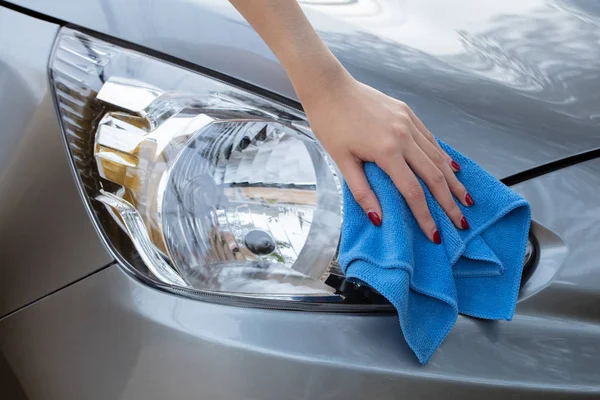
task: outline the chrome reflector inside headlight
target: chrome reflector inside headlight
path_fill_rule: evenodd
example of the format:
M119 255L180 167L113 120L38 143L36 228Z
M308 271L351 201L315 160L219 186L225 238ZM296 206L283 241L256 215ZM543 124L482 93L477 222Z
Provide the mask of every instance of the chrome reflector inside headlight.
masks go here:
M341 226L341 201L340 184L335 168L308 128L303 114L294 109L208 77L68 29L61 29L50 64L51 76L63 128L79 177L105 236L115 235L113 225L125 233L135 251L126 252L127 243L110 237L106 240L129 263L141 262L154 279L168 285L212 293L295 299L301 297L335 297L333 288L323 283L335 261Z

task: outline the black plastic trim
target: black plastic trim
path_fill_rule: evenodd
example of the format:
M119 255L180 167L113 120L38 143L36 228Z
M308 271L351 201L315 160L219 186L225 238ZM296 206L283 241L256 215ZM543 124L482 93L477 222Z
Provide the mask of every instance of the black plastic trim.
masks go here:
M532 168L501 179L502 182L508 186L512 186L544 175L553 172L600 157L600 148L594 148L596 149L589 150L541 165Z
M532 255L529 260L528 259L523 268L522 273L520 287L521 289L534 273L539 263L540 255L540 246L539 241L535 235L530 226L529 236L529 240L533 248L532 251ZM519 290L519 299L522 294L521 290Z
M64 21L54 17L35 11L13 3L2 0L0 0L0 6L41 20L60 25L64 25L65 23Z

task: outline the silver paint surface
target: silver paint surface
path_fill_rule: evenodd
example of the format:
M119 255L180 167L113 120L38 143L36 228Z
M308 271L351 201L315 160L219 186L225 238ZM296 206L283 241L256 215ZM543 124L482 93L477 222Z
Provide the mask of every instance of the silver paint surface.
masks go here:
M420 367L401 337L396 317L305 313L237 308L199 302L160 292L136 281L115 264L0 321L0 398L57 399L159 399L172 398L247 399L450 398L596 398L600 397L600 263L597 253L600 229L600 158L526 182L514 188L531 202L534 219L553 234L541 235L543 257L519 303L513 322L486 322L461 317L428 366ZM409 103L435 133L500 177L555 159L600 146L600 6L592 0L453 1L304 1L309 16L330 46L357 78ZM97 269L110 260L93 229L74 187L47 88L46 62L57 27L0 8L0 250L0 314L41 297ZM21 0L16 3L73 23L176 56L293 98L291 88L280 65L259 38L224 0L87 0Z
M420 367L403 339L394 315L369 316L303 313L239 308L203 303L159 292L132 279L117 266L112 266L0 322L1 352L32 399L162 399L166 398L331 399L359 398L396 399L441 398L504 398L513 394L523 398L587 398L600 395L600 373L596 365L600 355L600 314L597 309L600 269L594 267L596 258L589 256L597 242L600 216L600 192L594 189L600 182L600 158L520 185L517 189L531 201L538 221L558 234L568 249L582 249L582 253L561 254L559 269L552 266L552 254L533 274L544 273L545 267L557 272L546 287L519 302L514 321L486 322L462 316L428 365ZM42 323L45 335L27 334ZM555 206L565 214L557 219ZM581 214L581 207L591 212Z
M510 0L500 1L458 0L452 1L388 0L321 1L304 0L303 4L309 17L329 46L356 78L410 104L433 133L474 159L499 178L537 165L600 145L600 8L595 0ZM228 2L223 0L86 0L83 6L74 7L74 0L15 0L18 4L81 26L166 53L290 97L295 97L284 71L268 48Z
M58 27L0 7L0 152L0 317L63 286L68 284L109 263L112 259L98 238L74 184L49 90L47 76L47 61Z
M407 398L504 398L513 394L523 398L587 398L600 396L600 373L596 365L600 355L600 313L597 308L600 273L594 253L600 224L600 163L600 158L519 185L517 190L531 201L537 221L557 233L570 252L560 254L558 269L551 263L557 242L543 261L533 275L553 270L553 279L540 291L520 301L513 322L487 322L462 316L428 365L420 366L403 340L395 315L369 316L289 312L240 308L204 303L156 291L136 281L114 265L43 300L0 322L0 353L31 399L162 399L166 398L335 399L371 397L381 399ZM542 237L542 246L550 241ZM36 330L43 326L43 336Z

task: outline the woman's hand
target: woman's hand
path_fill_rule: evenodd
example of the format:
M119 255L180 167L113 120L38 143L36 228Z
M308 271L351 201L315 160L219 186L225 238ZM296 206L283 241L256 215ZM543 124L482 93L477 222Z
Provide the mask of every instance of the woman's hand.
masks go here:
M284 0L230 0L267 43L284 67L306 112L313 131L339 167L354 197L375 225L380 225L383 217L380 205L365 176L362 162L373 161L388 174L406 200L424 233L434 242L439 244L441 239L426 203L423 191L416 177L421 178L444 210L457 227L467 229L469 225L455 202L453 195L468 207L474 202L453 173L461 168L440 148L432 135L406 104L387 96L372 88L362 84L352 78L318 36L296 1Z
M454 200L453 196L466 206L473 206L473 200L454 174L461 167L445 153L430 132L407 105L355 80L344 70L325 80L330 83L317 90L313 88L310 95L305 97L302 102L314 133L339 167L355 199L359 203L374 225L379 226L384 216L377 198L367 181L362 162L374 162L389 175L409 206L424 233L434 242L440 244L441 238L426 203L423 190L416 177L420 177L448 216L458 228L469 229L469 224Z

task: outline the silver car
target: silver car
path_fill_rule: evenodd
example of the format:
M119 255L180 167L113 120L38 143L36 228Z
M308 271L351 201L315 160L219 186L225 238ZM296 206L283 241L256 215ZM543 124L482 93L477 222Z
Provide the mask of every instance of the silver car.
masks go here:
M429 363L422 367L404 341L393 307L373 289L346 281L336 260L343 212L338 171L314 137L284 71L260 38L225 0L1 0L0 5L0 399L273 399L562 398L600 398L600 8L595 0L420 1L416 0L307 0L300 3L326 43L356 78L409 104L435 134L505 182L530 202L534 218L515 317L512 322L490 322L462 316Z

